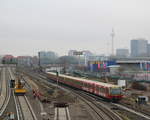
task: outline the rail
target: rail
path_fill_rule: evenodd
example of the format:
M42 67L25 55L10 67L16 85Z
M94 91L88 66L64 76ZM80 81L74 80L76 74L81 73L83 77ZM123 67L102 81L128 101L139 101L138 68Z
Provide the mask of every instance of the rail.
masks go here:
M98 102L95 100L94 99L94 98L88 95L83 92L78 92L74 91L77 96L90 106L90 107L97 115L98 120L99 118L103 120L122 120L122 118L110 109L104 104L102 102Z
M2 73L1 77L2 83L1 88L2 86L1 90L0 103L0 116L2 116L7 106L10 99L10 96L11 92L9 86L8 79L6 77L6 68L2 68ZM8 76L9 78L11 77L9 76Z
M112 104L116 106L119 108L121 108L132 113L142 117L143 118L150 120L150 116L144 114L136 111L123 105L114 103Z
M110 120L121 120L123 119L118 116L120 115L118 115L112 111L113 110L107 108L104 104L100 103L96 103L96 101L93 101L92 97L89 96L80 91L77 91L73 89L67 87L63 86L63 89L60 85L59 88L64 90L64 88L65 87L65 90L66 88L68 92L68 90L70 91L83 101L90 107L93 112L95 112L98 120L100 119L103 120L107 120L105 119ZM43 82L46 84L44 85L48 85L50 84L55 86L55 85L45 80L41 80L45 78L41 77L41 75L37 76L36 74L36 78L33 74L31 75L30 73L30 77L35 78L33 79L38 79Z
M37 120L36 116L27 98L24 94L24 96L15 96L13 92L13 95L15 103L17 114L17 119L20 120ZM13 76L12 71L10 71L11 77L12 78L14 78L14 74Z
M19 117L21 114L21 118L24 120L37 120L37 119L32 109L31 105L30 105L28 100L26 96L16 96L17 105L19 109L19 114L20 112Z
M54 120L71 120L69 112L68 107L56 107L55 110L55 115Z

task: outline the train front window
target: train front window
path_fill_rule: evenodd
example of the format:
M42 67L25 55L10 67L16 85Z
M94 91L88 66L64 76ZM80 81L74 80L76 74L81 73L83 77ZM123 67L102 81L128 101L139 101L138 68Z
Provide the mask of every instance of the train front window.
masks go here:
M111 89L110 93L114 95L121 94L121 88L111 88Z

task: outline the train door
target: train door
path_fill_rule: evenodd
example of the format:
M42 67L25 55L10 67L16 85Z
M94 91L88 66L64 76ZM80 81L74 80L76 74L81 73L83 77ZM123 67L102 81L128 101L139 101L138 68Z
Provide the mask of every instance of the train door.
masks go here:
M87 89L89 93L90 91L90 83L87 83Z
M93 84L89 83L89 91L91 94L92 90L92 85Z
M87 82L83 82L83 86L84 84L83 89L83 90L88 91L88 86Z
M103 96L106 97L107 93L106 94L107 88L105 87L103 87Z
M83 90L88 91L88 87L87 82L83 82L84 86Z
M85 86L84 88L85 83L83 81L82 84L82 90L85 90Z
M110 94L110 86L108 89L108 97Z
M93 83L89 83L89 92L92 93L93 93L93 87L94 89L93 85L95 85Z
M95 83L91 84L91 92L94 93L95 89L95 84L93 84Z
M90 93L92 93L92 90L93 88L91 83L89 83L90 89Z
M108 86L105 90L105 93L108 98L109 95L109 90Z
M96 94L96 84L93 84L93 93Z
M106 97L107 93L106 94L107 89L106 91L107 87L103 87L103 96Z
M82 89L82 86L83 82L81 81L79 81L79 88Z
M100 95L104 97L105 95L105 88L102 86L100 86L99 89L99 95Z
M96 85L96 90L95 91L96 95L99 95L99 85Z
M92 85L93 84L89 83L89 92L92 92Z

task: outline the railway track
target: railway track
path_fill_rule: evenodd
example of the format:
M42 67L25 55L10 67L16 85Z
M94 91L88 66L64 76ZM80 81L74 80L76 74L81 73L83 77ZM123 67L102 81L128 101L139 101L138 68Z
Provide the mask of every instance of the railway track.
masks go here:
M16 96L15 100L16 98L16 104L18 111L19 114L18 115L19 120L37 120L36 116L35 115L29 102L26 96Z
M71 120L69 112L68 107L63 108L59 107L56 107L55 110L55 115L54 120Z
M87 104L91 110L95 113L94 118L98 120L121 120L123 119L118 116L120 115L118 115L112 111L112 110L108 108L102 103L98 103L91 97L83 93L84 92L77 91L73 89L67 87L67 89L66 87L67 91L71 91L73 95L74 94L79 98ZM31 74L33 75L30 74L30 78L31 77L35 79L39 79L41 82L41 79L43 83L44 81L44 84L48 86L51 85L56 86L56 84L53 84L43 79L45 78L40 75L39 76L35 75ZM59 88L64 90L65 89L59 86ZM67 120L66 118L65 120Z
M122 118L118 117L120 116L115 113L104 104L100 102L98 102L92 97L84 93L80 92L76 91L78 92L74 91L79 98L80 96L80 100L81 99L90 106L91 109L96 113L98 117L96 118L99 120L99 118L102 120L122 120Z
M125 106L125 105L113 103L112 104L119 108L123 109L130 112L140 116L143 118L148 119L146 120L150 120L150 116L144 113L142 113L135 111L135 110Z
M37 120L36 116L27 98L24 94L24 96L15 96L13 92L13 95L15 103L17 114L17 119L20 120ZM10 75L13 80L15 78L11 70L10 71Z
M1 81L1 88L0 103L0 116L2 116L7 106L10 99L10 97L11 91L10 91L8 79L11 77L7 75L9 74L6 74L6 70L8 70L6 68L2 68Z
M94 115L94 119L95 118L98 120L122 120L122 119L119 115L114 112L109 108L105 105L105 104L109 104L107 103L102 103L102 101L100 101L98 102L95 98L95 97L88 94L86 92L80 91L75 90L67 87L67 90L71 91L71 94L73 94L79 98L87 104L91 109L92 110L97 114ZM60 87L59 87L60 89L62 88Z
M110 106L109 103L107 102L106 102L102 99L97 96L91 94L87 94L89 96L93 97L94 98L93 101L95 99L99 100L103 103L106 104L108 104L108 106L109 106L112 108L125 110L126 111L137 116L139 116L140 119L143 119L150 120L150 115L142 111L137 110L133 109L132 108L122 104L118 103L110 103ZM39 75L40 78L45 78L45 77L44 73L43 75ZM107 108L109 107L106 107L106 109ZM84 94L86 95L86 93Z
M2 67L0 70L0 77L1 75L0 80L0 96L2 92L2 88L3 78L3 71L2 73L3 69Z

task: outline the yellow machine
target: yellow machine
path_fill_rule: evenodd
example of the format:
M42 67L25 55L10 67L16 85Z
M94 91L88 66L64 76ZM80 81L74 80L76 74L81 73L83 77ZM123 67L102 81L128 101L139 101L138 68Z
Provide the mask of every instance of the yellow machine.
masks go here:
M25 90L23 82L20 81L22 80L18 78L18 80L16 84L15 83L15 88L14 93L17 95L24 95L26 92L26 88Z

